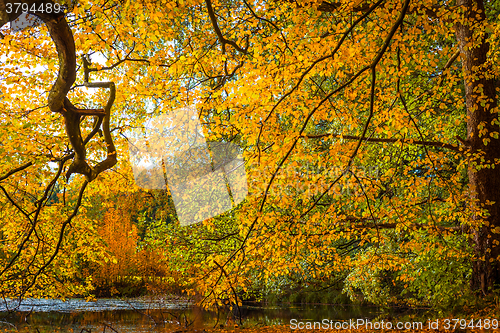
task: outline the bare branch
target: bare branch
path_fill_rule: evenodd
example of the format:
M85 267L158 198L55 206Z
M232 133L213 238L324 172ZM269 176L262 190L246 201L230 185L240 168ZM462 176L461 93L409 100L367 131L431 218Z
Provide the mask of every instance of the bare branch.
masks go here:
M105 160L99 163L93 168L90 181L91 180L95 179L100 173L110 168L115 165L117 161L117 157L116 150L110 130L110 117L111 109L115 100L116 92L115 84L112 82L88 82L89 74L89 64L86 58L83 57L84 68L85 74L85 80L84 84L86 87L99 88L106 88L110 90L110 94L106 105L104 109L105 114L102 123L102 128L104 139L106 143L107 147L107 156Z

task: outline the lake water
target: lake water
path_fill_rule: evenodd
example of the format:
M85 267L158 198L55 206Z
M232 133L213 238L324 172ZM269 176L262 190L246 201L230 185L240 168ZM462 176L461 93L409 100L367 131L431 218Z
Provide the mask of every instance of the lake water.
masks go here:
M183 300L156 298L136 298L127 300L113 299L100 299L94 302L87 302L83 300L73 299L66 301L39 299L35 300L25 300L21 303L12 301L4 302L0 305L0 332L79 332L83 333L108 332L117 332L121 333L130 332L166 332L188 328L194 331L201 331L205 328L223 325L232 327L240 321L227 310L220 313L203 310ZM262 326L282 324L289 324L291 319L296 319L300 321L319 321L326 319L337 321L350 319L367 318L371 319L381 315L382 311L374 307L360 307L337 305L310 305L303 306L293 306L257 307L245 306L241 308L243 326Z

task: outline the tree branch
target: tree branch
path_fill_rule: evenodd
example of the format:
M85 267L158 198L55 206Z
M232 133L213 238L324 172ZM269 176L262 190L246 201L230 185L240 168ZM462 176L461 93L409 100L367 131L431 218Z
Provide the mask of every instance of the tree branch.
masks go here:
M248 38L247 41L247 47L244 49L240 47L233 41L229 40L225 38L224 37L218 25L216 16L215 15L212 5L211 0L205 0L206 4L208 13L212 24L220 42L222 46L222 51L224 54L226 50L225 48L226 44L228 44L232 46L238 51L244 54L247 54L248 44Z
M395 229L401 223L389 223L381 224L374 223L370 223L366 224L359 224L351 226L357 229L368 229L372 228L383 229ZM411 222L410 227L417 228L417 229L421 228L436 229L442 231L451 231L455 232L458 231L462 231L462 227L460 226L448 227L426 224L412 223Z
M406 144L412 144L429 146L433 146L445 148L455 151L459 151L460 150L458 146L446 143L435 141L412 140L408 139L388 138L369 138L365 137L348 135L344 135L329 133L319 134L315 135L311 134L301 136L304 138L313 139L328 137L340 138L348 140L360 140L365 142L386 143L393 143L400 142Z
M29 162L25 164L8 172L4 175L0 177L0 181L2 181L6 179L12 175L27 168L32 165L33 165L33 162Z
M33 280L29 284L24 287L26 291L28 290L35 284L38 277L52 262L54 260L61 248L64 237L64 233L66 228L77 214L82 202L83 195L88 184L88 181L84 181L78 195L76 204L75 205L73 211L69 217L64 221L59 232L58 241L54 250L48 261L42 266L38 270L34 275Z

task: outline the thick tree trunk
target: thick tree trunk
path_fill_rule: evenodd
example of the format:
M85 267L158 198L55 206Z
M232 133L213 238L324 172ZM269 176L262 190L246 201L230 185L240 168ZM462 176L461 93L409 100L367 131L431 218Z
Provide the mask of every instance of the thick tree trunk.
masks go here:
M487 57L489 46L483 33L486 19L483 1L479 0L457 0L464 11L465 20L455 25L456 35L459 44L465 83L465 88L467 115L467 142L472 153L483 152L484 163L492 164L500 158L500 141L492 137L490 133L499 132L496 94L496 80L491 75ZM499 259L500 251L500 235L495 232L495 228L500 228L500 165L495 168L483 168L478 171L472 162L468 170L469 184L471 192L471 202L476 202L478 207L487 208L489 214L485 217L483 226L471 230L471 241L476 257L473 263L473 274L471 282L471 289L487 294L493 285L500 283ZM479 222L481 218L480 214L475 214L472 218L473 222ZM489 139L486 145L483 139Z

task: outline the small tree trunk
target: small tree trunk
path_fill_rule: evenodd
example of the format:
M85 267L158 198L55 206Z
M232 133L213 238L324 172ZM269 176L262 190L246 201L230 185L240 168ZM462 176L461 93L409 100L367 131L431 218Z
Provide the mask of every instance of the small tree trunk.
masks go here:
M472 153L483 152L484 163L494 164L500 157L500 141L492 137L489 133L500 132L498 121L496 91L496 80L491 75L491 70L487 60L487 55L489 48L484 31L484 25L486 18L483 1L473 0L458 0L457 4L465 11L465 20L455 25L456 36L459 44L465 83L465 91L467 114L467 142ZM499 259L500 251L500 237L494 228L500 228L500 165L495 168L483 168L478 171L472 162L468 172L471 201L477 203L477 207L487 208L489 214L484 219L484 225L478 228L471 228L471 241L476 259L473 263L473 275L471 281L472 290L481 292L486 295L494 283L500 283ZM474 214L471 219L477 223L483 218L478 214ZM490 139L486 143L483 139Z

